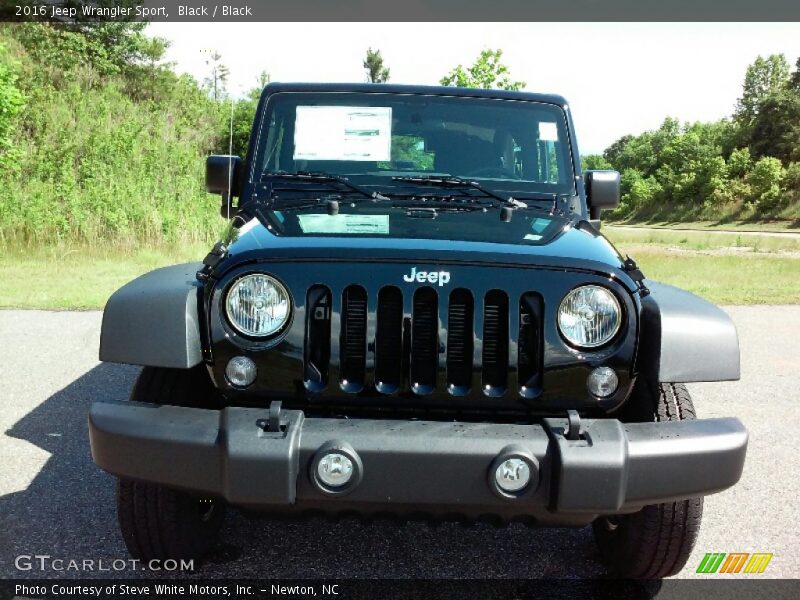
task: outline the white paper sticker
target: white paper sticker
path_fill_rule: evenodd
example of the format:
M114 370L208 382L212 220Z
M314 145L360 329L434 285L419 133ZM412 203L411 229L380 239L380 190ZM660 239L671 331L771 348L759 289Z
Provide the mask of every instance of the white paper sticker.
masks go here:
M391 107L303 106L298 106L296 110L294 145L294 160L389 161L391 156L391 133L392 111Z
M542 239L542 235L532 234L526 234L524 237L525 240L534 241L538 241Z
M238 232L240 236L248 232L256 226L259 222L257 218L253 218L243 225L239 227Z
M385 235L389 234L389 215L340 214L336 215L318 214L297 215L300 226L304 233L349 234L366 234Z
M539 139L542 141L558 141L558 131L556 123L550 122L539 122Z

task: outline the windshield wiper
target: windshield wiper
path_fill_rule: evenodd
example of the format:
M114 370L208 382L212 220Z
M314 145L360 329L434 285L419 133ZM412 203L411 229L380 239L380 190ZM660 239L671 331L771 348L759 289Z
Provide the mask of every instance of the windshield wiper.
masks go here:
M501 210L501 220L505 222L510 221L513 210L525 208L529 208L528 204L516 199L511 196L505 196L486 187L478 182L451 175L444 176L394 176L392 180L424 186L450 188L473 189L498 202Z
M471 188L481 192L484 196L493 198L508 206L513 206L522 207L526 205L509 196L504 196L485 187L476 181L466 179L456 176L449 175L445 176L396 176L392 177L393 180L425 186L451 188Z
M317 172L299 171L295 172L277 171L278 172L265 173L261 178L261 183L267 183L273 180L288 180L322 184L328 184L329 189L333 187L331 184L338 184L341 186L372 200L388 200L389 198L376 191L372 191L352 182L345 177L339 175Z

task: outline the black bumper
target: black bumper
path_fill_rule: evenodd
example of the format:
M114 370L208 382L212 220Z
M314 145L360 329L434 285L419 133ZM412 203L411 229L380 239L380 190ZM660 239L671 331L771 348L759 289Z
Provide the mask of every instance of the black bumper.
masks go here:
M565 439L566 419L545 419L542 424L526 425L382 420L306 419L301 411L282 411L282 431L268 433L263 427L268 410L232 407L220 411L131 403L96 402L90 410L89 425L93 461L113 474L222 497L235 504L271 509L411 513L473 517L530 518L545 523L585 523L599 514L633 512L643 505L710 494L727 488L739 481L745 458L748 433L738 418L722 418L677 422L624 424L614 419L583 420L581 440ZM342 447L356 454L362 467L360 481L341 496L321 491L311 475L311 466L322 447ZM530 486L519 496L505 496L494 487L491 475L499 457L514 454L527 456L534 472Z

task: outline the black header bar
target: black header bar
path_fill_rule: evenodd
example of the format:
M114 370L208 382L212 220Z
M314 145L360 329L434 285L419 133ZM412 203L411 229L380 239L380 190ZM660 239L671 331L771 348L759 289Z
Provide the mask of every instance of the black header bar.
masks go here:
M763 598L774 600L797 598L800 591L800 580L707 578L640 581L606 579L586 580L547 579L539 580L496 580L476 579L454 580L234 580L175 579L168 577L161 579L75 579L65 576L58 579L20 580L0 579L0 598L22 597L49 600L127 599L132 598L166 600L228 598L232 600L265 600L283 598L302 600L373 600L377 598L459 600L466 598L495 599L524 598L529 599L578 598L582 600L677 600L700 598L732 600Z
M800 22L800 2L789 0L418 0L201 0L196 2L171 0L0 0L0 21L144 21L193 22L368 22L385 21L460 22L547 21L562 22L711 21L718 22L789 21Z

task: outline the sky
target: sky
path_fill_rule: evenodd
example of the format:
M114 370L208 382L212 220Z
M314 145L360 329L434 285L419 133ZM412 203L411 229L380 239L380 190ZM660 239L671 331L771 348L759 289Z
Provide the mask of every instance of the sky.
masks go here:
M358 82L366 80L362 62L367 48L379 49L391 72L390 83L438 84L440 78L458 64L470 65L483 48L501 48L513 79L527 82L527 91L559 93L568 99L573 115L582 154L599 153L621 136L657 128L667 115L683 121L709 121L731 115L740 92L746 68L759 54L783 53L793 66L800 55L800 23L280 23L152 23L146 32L166 38L172 43L165 60L176 62L176 71L189 73L201 81L208 75L208 52L217 51L230 71L229 93L236 96L257 85L259 73L266 70L274 82Z

